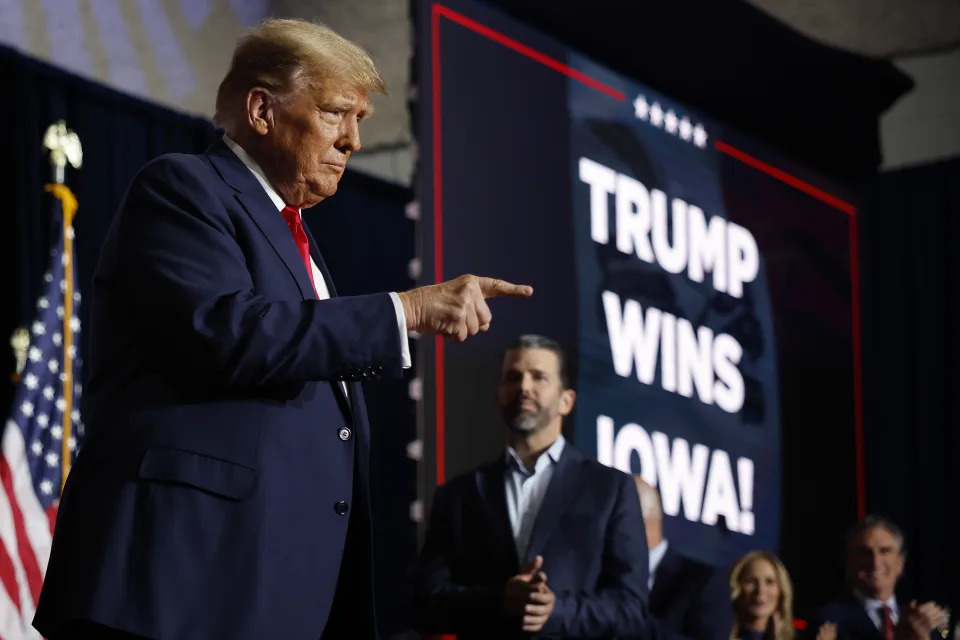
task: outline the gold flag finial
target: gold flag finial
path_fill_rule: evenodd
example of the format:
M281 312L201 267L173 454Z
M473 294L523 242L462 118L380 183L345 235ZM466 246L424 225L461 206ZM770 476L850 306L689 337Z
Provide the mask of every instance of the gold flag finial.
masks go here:
M11 377L14 383L19 382L22 373L26 365L28 350L30 342L29 333L25 327L19 327L14 332L10 340L10 344L13 350L16 361L16 368L15 372Z
M65 167L68 162L72 167L77 169L82 166L82 148L79 138L76 133L68 129L64 121L60 120L48 127L43 140L43 146L49 150L51 155L50 160L54 170L54 183L63 184Z

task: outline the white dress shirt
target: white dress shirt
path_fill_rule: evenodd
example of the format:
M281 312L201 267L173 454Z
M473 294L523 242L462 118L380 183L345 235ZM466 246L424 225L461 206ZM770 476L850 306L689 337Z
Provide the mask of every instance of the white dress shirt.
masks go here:
M655 579L655 574L669 546L667 539L663 538L659 544L649 551L649 566L648 589L652 589Z
M506 453L507 467L505 474L505 487L507 508L518 557L522 565L525 561L526 553L533 527L542 504L551 478L565 445L565 438L561 435L537 460L533 470L528 470L523 464L512 447L507 447Z
M857 590L854 590L854 595L864 608L867 614L878 630L883 630L883 617L882 608L885 604L891 611L891 618L895 626L899 620L899 610L895 595L885 601L880 600L868 597Z
M253 174L277 209L279 215L286 205L280 196L270 184L258 163L241 147L228 136L224 134L223 141L238 157ZM396 293L389 292L397 318L397 323L400 339L402 364L403 368L411 368L411 360L405 315L401 301ZM319 300L325 300L330 298L329 289L324 277L311 256L310 260L313 280ZM345 392L347 386L343 385Z

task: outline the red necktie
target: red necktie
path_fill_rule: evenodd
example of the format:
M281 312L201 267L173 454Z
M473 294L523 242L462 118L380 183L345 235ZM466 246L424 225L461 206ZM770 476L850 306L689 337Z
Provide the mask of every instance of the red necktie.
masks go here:
M891 609L887 604L882 605L883 623L883 640L894 640L894 626Z
M309 243L303 227L299 210L294 207L287 206L282 209L282 213L289 228L292 234L302 259L315 294L319 297L314 281L312 265L311 264Z

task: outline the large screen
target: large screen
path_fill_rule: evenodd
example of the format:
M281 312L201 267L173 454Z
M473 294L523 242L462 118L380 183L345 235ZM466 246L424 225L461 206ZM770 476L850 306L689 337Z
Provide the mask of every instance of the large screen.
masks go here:
M494 300L492 331L462 344L421 341L424 383L421 431L426 449L423 492L429 502L430 487L502 453L505 429L492 405L503 347L519 334L540 333L562 341L576 361L576 406L565 432L578 450L656 485L662 497L668 539L688 554L719 566L756 547L790 552L802 544L834 545L804 529L825 518L843 522L855 516L861 491L856 210L840 188L698 110L609 69L486 6L465 0L420 3L419 71L421 250L424 280L438 282L468 272L534 285L535 295L529 300Z

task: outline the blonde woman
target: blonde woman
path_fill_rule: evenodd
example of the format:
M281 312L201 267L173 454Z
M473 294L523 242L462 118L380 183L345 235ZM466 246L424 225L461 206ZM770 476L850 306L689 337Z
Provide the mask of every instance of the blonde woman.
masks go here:
M730 636L731 640L796 640L792 610L793 586L786 568L775 554L764 551L753 551L742 557L733 568L730 576L731 598L734 611L734 623ZM816 640L837 640L836 626L827 622L817 630Z
M731 640L795 640L792 611L793 588L786 568L776 555L765 551L753 551L742 557L733 568L730 575L731 597L734 614L734 622L730 636Z

